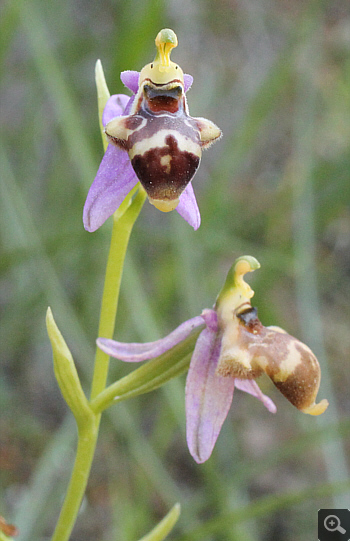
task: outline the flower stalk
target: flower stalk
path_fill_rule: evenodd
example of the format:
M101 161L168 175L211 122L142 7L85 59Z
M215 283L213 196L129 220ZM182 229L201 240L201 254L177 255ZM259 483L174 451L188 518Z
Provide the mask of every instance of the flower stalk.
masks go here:
M132 229L137 218L146 199L146 193L141 189L137 194L132 202L122 216L117 217L113 217L113 228L110 248L107 265L102 301L99 328L99 335L113 336L123 269L126 252ZM104 390L106 384L109 364L109 356L97 348L96 352L94 373L91 394L91 400Z
M52 344L55 374L62 394L77 421L78 439L76 458L66 496L52 541L68 541L76 519L87 484L95 451L102 412L114 403L152 391L187 370L186 393L187 442L190 452L197 463L205 462L210 456L230 408L235 388L254 396L273 414L277 408L271 399L263 394L255 380L263 373L267 374L282 394L300 411L314 415L322 414L328 406L327 399L315 404L321 376L318 360L307 346L278 327L263 327L251 302L254 292L244 279L244 275L258 269L261 264L251 256L242 256L233 264L213 307L184 322L165 338L143 344L135 343L127 344L113 340L124 263L131 232L146 199L162 212L175 210L196 230L200 224L200 216L192 186L192 180L198 168L203 150L221 137L221 130L209 120L189 116L186 94L193 78L183 73L178 65L170 61L170 52L177 44L176 34L168 29L163 29L156 38L157 54L155 60L138 72L122 72L121 81L134 93L131 97L121 94L110 96L100 60L95 69L100 127L105 154L86 200L83 216L86 231L94 232L113 214L113 227L104 283L90 401L84 393L72 355L55 322L50 307L47 313L47 329ZM107 387L110 355L124 362L149 362ZM177 503L164 519L140 541L161 541L171 530L181 511Z
M102 411L115 402L153 390L172 378L184 372L188 367L191 355L198 332L194 332L192 336L179 345L173 355L169 354L162 355L138 370L106 388L109 364L109 355L97 347L91 390L91 397L89 403L83 391L72 355L55 322L50 307L47 313L47 327L52 346L55 374L63 396L75 417L78 430L78 440L76 456L70 481L52 541L68 541L76 520L87 484L96 447ZM131 232L147 196L142 186L138 182L127 194L113 215L113 227L104 283L98 334L112 339L114 330L124 263ZM96 79L100 127L105 152L108 143L105 137L101 116L110 96L100 60L96 65ZM143 537L143 541L160 541L165 538L177 520L180 512L180 507L177 503L166 516L150 533Z
M78 442L75 462L64 503L51 541L68 541L76 519L86 487L96 446L100 421L100 413L92 410L81 387L72 356L64 340L55 323L50 308L47 315L47 326L53 349L55 371L63 396L76 417L78 429ZM133 199L136 188L127 197L118 212L113 217L113 228L104 284L100 317L99 331L112 337L114 329L124 262L127 248L133 226L140 212L146 197L144 192L141 188ZM91 393L92 399L103 391L106 385L109 362L109 356L97 348L96 353ZM98 106L101 111L109 96L108 88L105 82L101 65L97 64L96 69L96 79L98 95Z
M78 441L77 452L70 483L52 541L68 541L71 532L75 522L86 487L96 446L100 421L100 413L92 410L86 402L85 413L87 408L91 414L77 417L75 404L72 405L71 395L66 392L63 394L76 417L78 424ZM122 274L126 251L133 226L145 200L145 194L139 192L122 216L113 220L113 228L103 294L99 329L111 336L113 334ZM106 385L109 362L109 356L97 348L96 354L91 396L93 398L103 391ZM73 361L67 348L66 356L61 355L60 359L70 366ZM54 370L61 374L65 369L67 375L67 367ZM85 402L80 395L79 404ZM71 367L70 379L74 373Z

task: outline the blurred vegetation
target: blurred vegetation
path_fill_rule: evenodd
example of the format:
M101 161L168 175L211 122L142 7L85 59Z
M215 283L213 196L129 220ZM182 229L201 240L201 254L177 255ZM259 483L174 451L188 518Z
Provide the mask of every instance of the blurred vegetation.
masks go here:
M44 324L47 305L51 306L58 324L73 353L87 393L91 379L94 346L111 224L107 223L93 235L83 231L81 208L102 156L94 81L94 64L100 57L111 93L124 92L118 74L125 69L139 70L155 54L154 39L161 27L174 28L180 42L172 57L195 79L188 96L191 115L209 118L221 127L225 137L203 156L202 164L193 182L202 216L202 227L195 233L176 213L162 214L146 203L132 235L123 281L116 333L119 340L148 341L165 335L183 321L212 305L234 258L247 253L256 256L262 267L250 279L263 324L278 324L310 345L318 356L324 373L319 398L328 398L331 406L319 420L299 413L264 379L261 388L276 401L278 412L272 417L255 399L236 391L232 408L210 461L198 467L191 458L185 444L184 377L169 383L160 390L111 408L104 416L91 478L72 541L134 541L147 532L179 500L183 512L171 540L229 541L314 541L317 529L317 509L348 506L344 485L348 474L349 434L350 284L350 12L349 0L186 0L65 0L58 2L5 0L0 7L1 65L1 194L0 201L1 251L0 269L1 351L1 478L0 513L20 529L19 541L42 541L50 539L70 474L76 441L74 425L54 380L51 351ZM110 381L128 372L128 366L113 362Z

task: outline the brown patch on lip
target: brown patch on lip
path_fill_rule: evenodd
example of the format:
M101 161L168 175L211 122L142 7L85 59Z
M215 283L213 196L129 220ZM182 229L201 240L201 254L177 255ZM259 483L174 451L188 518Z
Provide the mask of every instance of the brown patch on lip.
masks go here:
M306 408L313 404L316 398L320 382L320 367L315 357L299 343L295 346L301 356L301 360L300 364L296 366L293 372L283 382L275 381L271 378L275 385L286 398L296 407L301 410ZM314 358L312 359L311 354Z
M125 128L129 130L134 130L138 128L142 123L143 122L143 118L141 116L137 115L132 115L128 117L127 117L124 122L125 124Z
M242 379L254 379L264 372L268 375L280 392L297 408L308 413L308 409L314 406L320 382L321 373L319 364L315 356L307 346L289 334L280 330L263 326L257 316L257 312L253 307L243 308L241 311L233 316L237 323L231 330L232 343L228 333L225 345L220 354L217 373L223 376L236 377ZM320 412L312 414L322 413L322 407Z
M170 112L168 113L174 114L178 112L180 107L180 102L182 94L182 86L174 86L176 87L162 89L158 88L154 88L148 85L144 85L144 90L146 102L148 109L153 113Z
M252 367L261 366L266 374L269 376L274 384L279 390L293 405L299 409L304 409L314 403L319 388L320 380L320 369L318 361L312 352L301 342L292 336L286 333L282 333L265 327L260 324L261 328L258 334L254 334L253 342L251 332L247 328L242 329L241 339L252 355ZM281 372L284 361L292 355L293 347L294 349L293 358L295 361L295 367L292 362L289 369L286 365ZM248 331L251 334L249 339Z
M177 199L193 177L198 167L200 161L199 157L190 152L180 150L177 142L174 136L168 135L165 139L166 146L153 148L147 151L142 155L135 155L131 161L133 167L135 172L148 194L153 199ZM166 165L162 165L161 158L169 155L171 158Z
M178 132L181 136L186 138L198 145L199 150L200 148L200 133L194 120L185 113L183 99L179 101L180 106L179 110L175 115L165 111L161 114L154 114L146 108L141 109L137 116L141 117L146 121L144 125L129 135L129 148L132 149L135 144L156 134L161 130L170 130Z
M179 111L179 101L169 96L157 96L147 101L147 104L150 111L156 114L162 112L168 112L173 114Z
M262 368L248 369L239 362L233 359L229 359L225 360L221 360L216 371L217 374L224 377L232 377L240 379L245 379L250 380L255 379L260 376L263 372Z

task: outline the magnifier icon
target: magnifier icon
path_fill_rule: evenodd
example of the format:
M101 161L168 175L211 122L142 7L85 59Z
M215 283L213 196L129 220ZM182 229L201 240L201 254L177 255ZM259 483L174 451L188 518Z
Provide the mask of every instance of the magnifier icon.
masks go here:
M345 529L341 527L340 523L340 519L335 515L329 515L325 518L324 523L324 525L327 530L331 532L338 531L343 534L347 532L346 531Z

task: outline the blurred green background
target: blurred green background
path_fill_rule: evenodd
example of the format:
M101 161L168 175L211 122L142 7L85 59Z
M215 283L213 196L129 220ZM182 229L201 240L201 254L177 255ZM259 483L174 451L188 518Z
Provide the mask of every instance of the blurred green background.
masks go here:
M294 409L265 378L260 386L278 405L277 415L270 415L256 400L238 391L210 461L200 466L193 462L185 444L184 377L174 380L157 391L111 408L104 416L91 478L71 541L133 541L146 534L177 500L182 504L182 516L170 538L177 541L315 541L318 508L348 507L349 497L344 486L349 467L350 245L350 6L348 0L315 1L295 0L64 0L57 2L38 0L6 0L0 7L1 64L1 258L0 262L1 356L1 477L0 514L20 528L19 541L50 540L74 460L75 426L54 380L51 349L43 321L48 304L73 353L87 394L90 385L103 279L112 220L91 235L82 228L82 207L103 153L98 125L94 75L94 63L100 57L111 93L124 92L118 73L126 69L138 70L155 57L154 36L166 26L176 31L180 43L171 58L195 78L188 96L190 114L211 119L222 128L225 137L205 154L193 183L203 221L196 233L176 213L162 214L146 203L132 235L124 275L116 332L118 340L147 341L164 336L184 320L211 306L235 257L248 253L259 259L262 268L249 278L263 324L278 324L308 344L319 357L323 377L318 399L328 398L331 406L321 418L306 416ZM110 383L131 369L117 361L111 364Z

